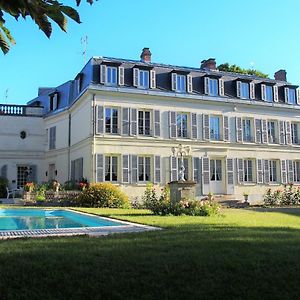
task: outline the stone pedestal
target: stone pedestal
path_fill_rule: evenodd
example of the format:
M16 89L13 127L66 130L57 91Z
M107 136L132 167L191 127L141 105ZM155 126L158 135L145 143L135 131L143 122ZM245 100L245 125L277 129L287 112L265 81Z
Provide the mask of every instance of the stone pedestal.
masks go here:
M170 191L170 200L172 204L176 203L182 200L183 199L195 199L196 191L195 192L196 182L192 181L173 181L169 183Z

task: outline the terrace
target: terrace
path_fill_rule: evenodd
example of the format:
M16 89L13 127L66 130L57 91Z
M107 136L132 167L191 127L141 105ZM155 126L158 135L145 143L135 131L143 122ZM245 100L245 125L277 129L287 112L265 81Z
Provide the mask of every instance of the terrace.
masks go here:
M0 104L0 117L1 115L10 116L30 116L41 117L43 114L43 107L39 106L38 107L36 106L16 105L12 104Z

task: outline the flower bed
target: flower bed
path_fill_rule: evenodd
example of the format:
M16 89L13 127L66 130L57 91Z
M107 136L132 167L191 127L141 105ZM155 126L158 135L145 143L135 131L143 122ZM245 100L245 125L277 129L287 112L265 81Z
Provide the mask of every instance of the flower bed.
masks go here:
M273 191L271 190L273 189L268 189L263 199L264 205L269 206L285 206L296 205L300 205L300 187L296 187L291 183L287 185L282 186L284 187Z

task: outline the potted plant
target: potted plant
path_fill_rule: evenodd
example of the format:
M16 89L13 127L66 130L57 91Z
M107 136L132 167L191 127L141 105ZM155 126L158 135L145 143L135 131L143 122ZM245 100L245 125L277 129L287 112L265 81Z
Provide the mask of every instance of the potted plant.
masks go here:
M214 194L211 192L209 192L208 195L208 199L209 201L213 201L214 199Z
M248 201L249 193L245 192L243 194L244 198L244 202L247 203L248 203Z

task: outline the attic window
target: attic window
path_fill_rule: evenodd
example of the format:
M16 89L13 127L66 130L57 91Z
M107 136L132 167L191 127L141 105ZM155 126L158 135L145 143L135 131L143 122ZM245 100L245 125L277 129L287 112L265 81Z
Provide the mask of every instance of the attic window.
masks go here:
M58 92L54 93L49 96L50 100L50 111L54 111L54 110L58 109L58 93L56 93Z

